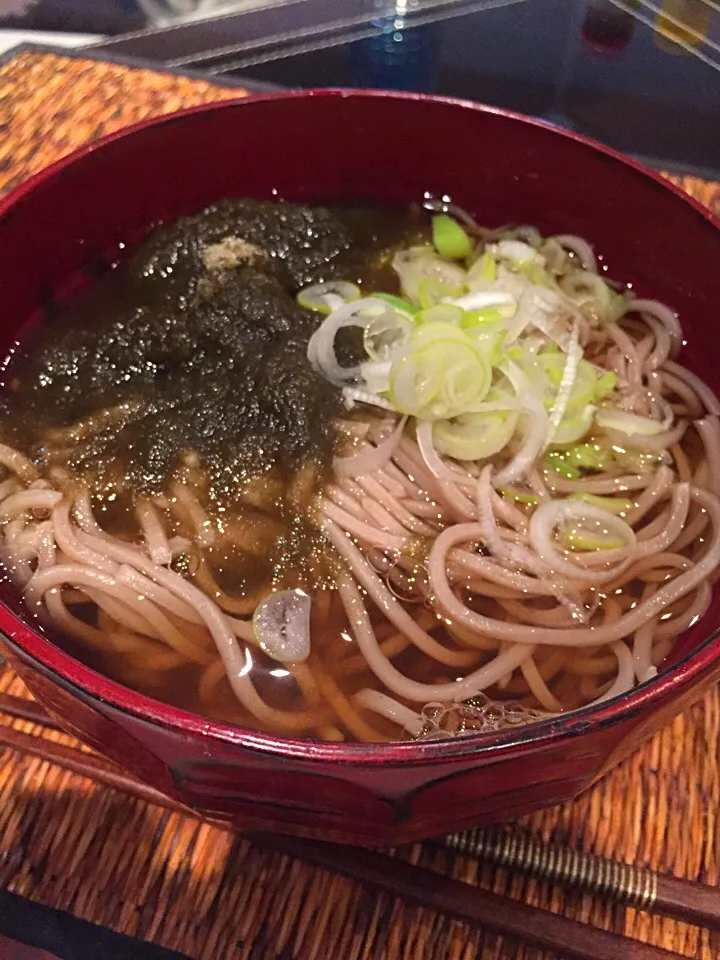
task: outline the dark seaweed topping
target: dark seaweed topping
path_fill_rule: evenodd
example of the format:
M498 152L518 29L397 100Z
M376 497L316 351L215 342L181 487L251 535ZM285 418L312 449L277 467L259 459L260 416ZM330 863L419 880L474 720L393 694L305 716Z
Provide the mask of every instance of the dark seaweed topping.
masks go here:
M331 452L331 420L337 408L337 393L309 367L306 357L307 342L319 319L295 305L295 288L318 277L349 244L348 230L327 210L230 199L154 232L129 260L104 279L81 303L68 308L68 321L57 320L47 327L27 360L16 365L17 389L4 398L16 439L26 449L33 444L52 460L103 483L116 482L120 472L135 493L160 492L182 453L195 450L208 469L215 495L227 497L244 477L275 467L287 476L307 459L327 463ZM81 422L124 404L129 405L78 441L58 434L51 429Z

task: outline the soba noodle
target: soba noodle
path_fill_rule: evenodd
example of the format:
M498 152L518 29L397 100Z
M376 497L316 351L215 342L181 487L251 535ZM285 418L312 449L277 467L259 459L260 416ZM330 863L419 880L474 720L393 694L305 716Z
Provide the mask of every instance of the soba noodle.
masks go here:
M653 678L677 637L707 612L720 554L720 405L709 387L677 361L683 335L672 309L605 283L590 243L569 234L546 238L530 227L487 231L453 208L433 220L433 243L397 245L393 257L400 288L368 298L343 277L301 290L298 301L318 320L306 344L309 363L335 388L334 459L324 480L316 465L296 470L287 495L308 524L318 554L307 567L232 591L218 574L216 554L233 523L207 494L212 480L199 452L190 451L162 489L135 496L121 528L103 521L112 485L73 467L68 452L143 416L143 401L124 401L46 431L43 456L0 443L0 520L3 563L41 623L99 657L100 666L133 686L217 717L294 736L365 740L446 736L516 724L609 699ZM269 520L255 529L240 528L232 549L254 560ZM335 347L340 330L356 327L364 334L349 363ZM173 697L172 689L191 686L191 694Z

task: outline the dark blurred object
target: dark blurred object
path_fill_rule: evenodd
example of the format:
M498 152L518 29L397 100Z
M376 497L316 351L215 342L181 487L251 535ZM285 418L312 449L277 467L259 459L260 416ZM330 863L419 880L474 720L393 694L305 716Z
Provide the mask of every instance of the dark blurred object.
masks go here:
M104 34L118 34L143 28L147 23L147 19L136 0L63 0L0 0L0 27L14 29Z
M432 92L435 88L439 50L437 24L412 27L405 15L407 7L406 3L397 3L395 13L376 18L372 24L380 31L377 35L357 41L350 46L348 68L349 86L361 88L377 88L424 92Z
M582 40L595 51L601 53L618 53L624 50L631 41L635 26L635 20L631 11L618 8L611 0L590 0L582 29ZM639 6L639 0L629 0L627 7L635 7Z

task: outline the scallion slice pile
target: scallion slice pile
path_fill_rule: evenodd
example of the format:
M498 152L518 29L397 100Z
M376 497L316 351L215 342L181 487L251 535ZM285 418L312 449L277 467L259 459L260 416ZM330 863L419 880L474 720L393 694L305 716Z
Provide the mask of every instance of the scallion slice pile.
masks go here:
M591 272L570 284L558 266L559 243L530 234L528 241L510 238L476 243L453 217L439 213L432 221L432 244L401 249L392 258L400 292L377 292L364 299L356 285L338 281L302 290L297 301L308 309L329 313L311 339L307 356L318 371L344 390L347 407L362 401L409 418L407 430L431 423L431 442L438 455L463 463L498 458L496 480L499 492L534 511L539 500L520 488L534 463L565 480L576 481L589 472L608 469L615 457L628 457L621 440L631 450L662 442L667 424L620 409L617 400L618 375L612 370L596 366L587 350L593 328L615 320L628 301ZM610 537L583 526L558 529L567 549L613 549L620 521L614 520ZM334 345L336 332L347 326L361 327L365 359L356 367L344 369L337 362ZM569 514L574 516L583 507L621 518L631 509L622 497L577 501Z

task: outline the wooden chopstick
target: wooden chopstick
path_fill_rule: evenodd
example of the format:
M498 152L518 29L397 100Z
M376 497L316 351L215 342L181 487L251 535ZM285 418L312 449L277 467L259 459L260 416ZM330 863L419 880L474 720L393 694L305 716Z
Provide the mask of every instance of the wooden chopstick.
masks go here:
M15 718L42 725L47 728L61 730L60 726L56 722L37 701L0 692L0 712Z
M610 900L621 905L664 915L720 932L720 889L702 883L668 876L646 869L539 841L519 831L496 827L475 829L439 838L436 843L477 860L553 882L564 888Z
M565 955L593 960L618 960L658 960L676 955L495 894L382 854L341 845L251 831L247 836L259 846L303 859L419 903L457 916L489 929ZM141 782L103 758L47 739L0 725L0 745L35 755L84 776L152 803L201 820L196 813ZM651 909L714 929L720 929L720 892L703 884L651 874L657 881L656 896ZM33 701L0 693L0 713L39 724L55 726L41 706ZM481 849L479 830L446 838L446 844L463 853L474 851L481 860L489 847ZM525 860L487 856L488 861L530 872ZM620 902L626 902L611 885L594 887L595 892ZM547 850L560 850L535 842L534 859L550 858ZM568 875L558 871L543 874L559 883L570 885ZM604 860L620 875L626 865ZM564 859L587 856L563 850ZM476 840L474 845L457 842L465 837ZM215 825L229 831L226 824Z
M582 960L677 960L677 954L537 908L442 875L434 871L364 848L349 848L338 844L273 834L251 832L247 836L260 847L298 858L413 901L420 905L450 914L486 929L556 953L563 957L574 957Z

